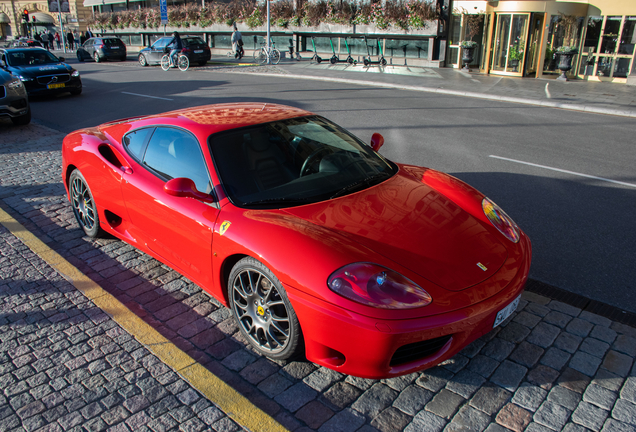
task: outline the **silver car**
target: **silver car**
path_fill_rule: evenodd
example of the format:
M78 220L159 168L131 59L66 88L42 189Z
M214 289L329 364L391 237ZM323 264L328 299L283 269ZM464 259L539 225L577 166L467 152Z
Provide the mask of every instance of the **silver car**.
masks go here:
M15 125L27 125L31 120L31 112L26 89L21 80L4 70L0 69L0 116L9 116Z

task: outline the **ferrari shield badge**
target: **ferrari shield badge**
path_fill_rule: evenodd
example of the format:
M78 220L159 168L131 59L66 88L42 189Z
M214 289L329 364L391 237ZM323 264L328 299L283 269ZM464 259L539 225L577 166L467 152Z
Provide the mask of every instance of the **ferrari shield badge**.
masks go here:
M221 225L219 230L219 234L222 236L229 228L231 224L231 222L226 220Z

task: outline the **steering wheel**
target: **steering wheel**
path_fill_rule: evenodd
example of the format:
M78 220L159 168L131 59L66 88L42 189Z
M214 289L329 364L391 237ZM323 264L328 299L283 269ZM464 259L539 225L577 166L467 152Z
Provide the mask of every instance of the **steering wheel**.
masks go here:
M331 151L330 149L325 147L321 147L310 154L304 162L301 168L300 173L300 177L304 176L310 173L311 167L315 161L314 161L319 155L323 153L327 153Z

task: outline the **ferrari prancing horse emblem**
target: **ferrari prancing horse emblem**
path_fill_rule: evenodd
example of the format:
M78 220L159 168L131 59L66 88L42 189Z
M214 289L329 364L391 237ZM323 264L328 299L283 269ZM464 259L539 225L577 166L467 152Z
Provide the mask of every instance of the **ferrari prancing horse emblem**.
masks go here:
M221 225L219 230L219 234L222 236L229 228L231 224L231 222L226 220Z

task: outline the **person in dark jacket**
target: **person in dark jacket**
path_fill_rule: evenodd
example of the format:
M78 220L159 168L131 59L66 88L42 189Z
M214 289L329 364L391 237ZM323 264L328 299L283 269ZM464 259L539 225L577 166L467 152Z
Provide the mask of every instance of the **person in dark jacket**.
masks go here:
M183 50L183 44L179 34L177 31L175 31L171 40L166 46L173 45L169 55L170 61L170 66L176 66L176 55Z

